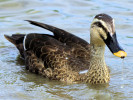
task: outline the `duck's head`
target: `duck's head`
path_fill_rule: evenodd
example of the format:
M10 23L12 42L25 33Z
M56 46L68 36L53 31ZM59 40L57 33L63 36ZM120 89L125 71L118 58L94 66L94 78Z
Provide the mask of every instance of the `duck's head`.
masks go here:
M102 45L106 44L112 53L116 56L121 58L125 58L127 55L127 53L120 47L118 42L117 40L115 28L114 21L114 19L110 16L106 14L99 14L95 16L93 21L91 25L90 32L91 39L91 43L97 45Z

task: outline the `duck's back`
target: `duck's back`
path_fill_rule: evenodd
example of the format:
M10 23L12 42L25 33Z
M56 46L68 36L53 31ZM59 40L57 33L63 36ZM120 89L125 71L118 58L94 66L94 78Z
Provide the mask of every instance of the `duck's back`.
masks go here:
M76 80L76 77L72 77L74 73L75 74L78 74L80 70L83 70L88 69L89 65L89 45L87 42L80 38L61 29L48 25L32 21L30 21L30 23L44 28L53 32L54 34L55 35L38 34L34 33L25 35L19 35L5 36L9 41L16 45L20 52L20 53L25 60L26 67L29 71L34 72L40 74L49 78L56 79L64 81L68 80L68 78L72 80ZM14 42L14 43L11 41L20 41L18 42Z

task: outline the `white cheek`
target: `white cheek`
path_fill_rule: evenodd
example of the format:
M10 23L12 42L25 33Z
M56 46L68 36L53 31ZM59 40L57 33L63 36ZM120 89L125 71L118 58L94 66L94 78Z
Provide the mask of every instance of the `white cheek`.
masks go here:
M97 28L93 28L92 30L91 28L91 33L93 33L89 35L91 35L91 40L94 42L99 42L103 41L101 37L100 38L100 33L103 33L101 32L102 30Z

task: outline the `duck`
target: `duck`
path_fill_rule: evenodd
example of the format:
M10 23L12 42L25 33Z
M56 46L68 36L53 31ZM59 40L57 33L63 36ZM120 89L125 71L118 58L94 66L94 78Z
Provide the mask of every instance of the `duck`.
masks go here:
M46 24L41 23L36 21L26 20L27 21L31 24L45 29L50 31L53 32L53 35L36 33L22 34L12 34L11 36L7 35L4 35L7 40L14 44L19 51L22 58L24 59L26 68L29 71L43 76L52 80L56 80L69 83L75 83L82 82L90 84L105 84L109 83L110 79L110 70L108 66L106 65L104 55L105 49L105 45L108 45L107 46L112 53L116 56L120 58L124 58L128 55L127 54L119 45L116 34L114 20L111 16L107 14L102 13L96 15L93 20L90 27L90 43L89 43L81 38L62 29Z

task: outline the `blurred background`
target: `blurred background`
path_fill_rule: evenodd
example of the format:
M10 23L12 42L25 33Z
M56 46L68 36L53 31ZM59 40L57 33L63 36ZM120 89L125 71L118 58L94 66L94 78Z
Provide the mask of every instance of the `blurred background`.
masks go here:
M74 99L79 100L132 100L133 98L133 34L133 0L73 0L0 0L0 100L63 100L61 99L68 100ZM15 46L10 43L5 39L3 35L5 34L9 35L17 33L26 34L34 32L41 33L46 33L53 34L38 27L31 25L23 20L33 20L45 23L61 28L78 36L84 39L89 42L90 38L89 31L90 25L95 15L100 13L106 13L113 17L115 20L116 31L119 43L126 51L128 56L123 60L112 55L110 51L106 48L105 57L107 65L110 66L111 74L111 80L108 87L100 89L96 88L93 88L87 84L68 84L62 83L57 81L49 80L38 75L33 74L28 72L25 68L24 63L20 58L19 53Z

